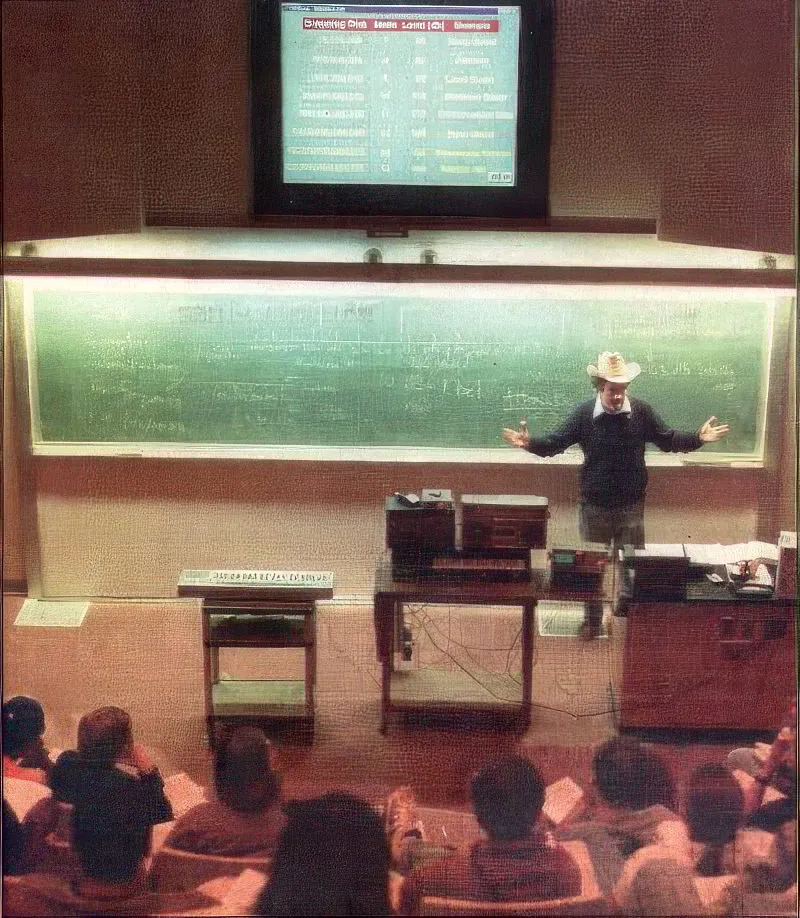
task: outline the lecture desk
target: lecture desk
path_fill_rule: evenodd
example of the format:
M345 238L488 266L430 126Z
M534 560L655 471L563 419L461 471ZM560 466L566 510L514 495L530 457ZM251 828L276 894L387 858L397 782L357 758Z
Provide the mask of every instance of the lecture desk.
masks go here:
M689 583L686 600L631 601L628 607L623 650L623 664L619 724L620 728L701 730L712 729L771 731L777 730L792 698L796 696L795 641L795 598L736 598L724 584Z
M486 580L467 582L435 576L425 576L412 580L394 580L389 557L380 559L376 568L374 590L374 619L377 658L381 664L381 708L380 731L386 733L389 715L396 712L450 715L461 712L510 714L521 731L531 723L534 616L537 600L554 600L584 602L591 599L609 601L613 595L613 565L608 564L607 575L597 590L557 587L551 584L544 551L534 551L530 579L523 582L505 582ZM521 702L500 700L497 696L504 688L520 689L509 677L495 676L498 691L494 694L460 671L449 672L427 669L399 673L394 666L394 651L400 649L404 606L411 603L521 607L522 616L521 641Z

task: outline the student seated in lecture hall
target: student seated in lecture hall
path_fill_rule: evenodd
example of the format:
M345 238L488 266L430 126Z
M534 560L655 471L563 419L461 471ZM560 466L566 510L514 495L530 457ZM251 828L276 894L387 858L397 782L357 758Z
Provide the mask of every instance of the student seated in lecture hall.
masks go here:
M52 765L42 739L45 729L45 717L41 704L34 699L26 696L14 696L3 704L2 744L3 748L3 777L27 780L45 784Z
M796 699L791 702L776 738L768 748L741 748L733 750L728 756L726 764L739 776L743 773L752 779L745 788L745 812L749 825L774 831L787 821L797 818L797 710ZM768 787L773 788L782 796L765 803L764 798Z
M797 822L775 838L760 830L743 828L745 812L743 792L733 775L723 764L712 762L696 767L689 780L684 806L687 832L683 838L676 834L669 842L645 846L636 851L626 863L613 894L613 899L625 915L702 914L710 908L716 913L730 913L723 905L702 905L696 877L726 877L730 882L719 888L719 900L733 904L745 893L783 893L796 881L795 844L791 839L796 836Z
M149 841L153 825L173 819L172 808L164 793L162 776L144 748L134 742L131 720L127 712L115 706L105 706L83 715L78 726L78 751L65 751L59 757L51 773L50 782L55 798L64 803L72 805L71 824L72 831L91 832L96 825L107 826L114 820L144 833Z
M3 883L3 914L11 918L18 916L73 916L178 914L193 909L209 909L198 914L218 915L233 914L221 907L217 899L198 890L169 895L151 892L148 885L145 860L149 850L149 832L141 823L120 821L119 813L112 808L98 812L90 828L78 825L74 828L71 845L79 867L74 877L35 872L19 876L5 876Z
M625 361L620 353L604 351L586 369L597 396L580 404L557 430L532 437L523 421L519 430L503 429L505 442L540 456L553 456L578 443L585 454L580 476L579 530L583 541L644 547L644 505L648 476L644 457L646 443L652 443L664 452L686 452L696 450L706 443L718 441L728 433L729 427L712 416L695 432L682 432L668 427L648 403L628 395L628 387L642 372L639 363ZM586 617L580 633L586 640L600 635L603 608L601 602L586 603Z
M286 804L287 821L274 858L269 879L256 899L252 914L259 916L289 916L346 915L387 916L393 914L391 902L396 895L390 875L390 854L384 827L378 814L364 799L348 793L332 792L310 800L292 801Z
M214 763L214 785L217 799L198 804L179 818L164 842L164 846L194 853L224 856L273 856L285 819L281 806L281 778L274 768L276 757L274 748L261 730L255 727L238 727L220 739L215 750Z
M521 756L507 756L481 769L471 782L472 807L477 821L487 838L473 844L468 852L454 852L419 865L412 870L404 888L401 910L402 914L413 914L417 902L424 896L437 896L485 901L521 901L565 898L580 895L582 883L580 869L569 853L539 824L545 797L545 784L537 768ZM395 831L402 831L403 822L413 830L413 823L400 819ZM392 819L393 802L390 798L387 808L387 819Z
M631 737L617 737L603 743L594 753L592 765L592 781L595 799L587 812L577 820L558 827L554 835L560 840L581 840L588 847L601 889L607 895L612 891L628 858L640 847L686 834L679 817L674 783L664 760L657 752Z

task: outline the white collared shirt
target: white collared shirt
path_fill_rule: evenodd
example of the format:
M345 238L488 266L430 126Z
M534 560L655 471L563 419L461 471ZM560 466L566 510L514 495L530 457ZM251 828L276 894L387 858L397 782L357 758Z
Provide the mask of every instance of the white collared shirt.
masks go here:
M598 393L596 397L595 405L593 411L593 420L605 413L612 415L619 414L632 414L632 407L629 398L626 394L621 408L616 412L609 412L603 405L601 399L601 395Z

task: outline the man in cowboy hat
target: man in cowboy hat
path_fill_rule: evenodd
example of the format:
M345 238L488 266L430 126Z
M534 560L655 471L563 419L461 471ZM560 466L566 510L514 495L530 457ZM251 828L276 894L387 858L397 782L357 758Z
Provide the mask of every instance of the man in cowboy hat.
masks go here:
M581 538L587 541L619 545L628 544L641 547L644 543L643 509L647 482L647 473L644 456L646 443L653 443L664 452L686 452L698 449L705 443L720 440L730 429L712 416L694 434L669 428L646 402L627 396L628 385L642 372L638 363L625 361L621 354L603 351L595 364L588 365L587 372L597 392L596 397L579 405L559 429L538 437L531 437L524 421L518 430L505 428L502 435L507 442L540 456L553 456L576 444L584 451L584 462L581 470L579 527ZM601 627L602 607L601 603L588 603L582 635L588 638L598 636Z

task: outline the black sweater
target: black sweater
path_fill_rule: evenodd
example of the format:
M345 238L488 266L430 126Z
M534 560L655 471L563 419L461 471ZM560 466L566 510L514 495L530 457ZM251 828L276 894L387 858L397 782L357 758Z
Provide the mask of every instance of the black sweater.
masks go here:
M596 399L591 399L579 405L560 428L541 437L532 437L527 449L538 456L553 456L576 444L584 451L584 461L580 475L582 501L603 508L627 507L644 499L647 483L647 472L644 459L645 445L651 442L664 452L686 452L698 449L703 444L697 433L687 433L668 428L648 404L630 397L631 413L611 415L605 412L594 419L593 415Z
M74 751L65 751L59 757L51 773L50 785L55 797L59 800L74 805L73 824L85 830L100 832L118 830L126 826L131 829L146 829L153 825L174 819L172 808L164 793L162 778L157 771L143 775L133 774L126 768L112 764L104 764L87 761Z

